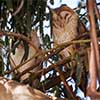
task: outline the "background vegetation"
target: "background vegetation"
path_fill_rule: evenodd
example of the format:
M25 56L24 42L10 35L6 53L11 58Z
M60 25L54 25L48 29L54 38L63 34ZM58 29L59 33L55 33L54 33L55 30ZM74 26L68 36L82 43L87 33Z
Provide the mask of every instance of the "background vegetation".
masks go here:
M35 78L43 76L37 88L42 91L48 93L52 94L52 93L56 96L62 98L68 98L68 100L77 100L82 97L77 97L76 95L79 89L84 93L84 96L88 95L88 91L87 90L89 75L90 75L90 81L91 79L91 72L93 75L95 71L97 73L95 76L94 80L90 82L90 89L92 92L89 93L89 95L92 99L98 97L96 93L98 93L99 89L93 88L96 84L95 80L97 77L99 81L99 62L98 64L99 57L98 53L99 53L97 41L98 38L99 40L99 15L99 7L100 3L96 3L96 1L94 0L87 0L85 5L82 4L83 0L80 0L80 1L77 8L73 9L79 16L81 21L83 21L83 22L87 28L87 30L84 34L73 41L59 45L55 48L53 45L52 24L52 9L47 5L47 1L45 0L0 0L0 37L1 35L0 42L1 51L0 54L0 75L8 77L20 82L20 77L27 72L31 70L27 68L26 72L14 74L14 70L11 69L9 59L11 51L16 50L17 46L22 42L20 40L25 41L23 42L24 46L25 54L23 55L24 59L27 59L28 53L28 46L29 40L28 36L30 35L32 31L36 31L40 41L42 51L41 49L34 57L38 57L43 58L37 62L35 65L35 67L39 65L41 62L42 69L37 72L37 74L32 73L28 79L23 81L24 84L30 84L31 87L32 85L32 81ZM74 56L70 56L66 58L62 59L60 59L59 52L68 46L76 43L80 43L83 48L81 51L74 51L76 52ZM88 54L90 49L90 41L92 41L93 45L95 58L94 62L97 70L90 70L92 66L90 67ZM13 49L9 47L11 44L10 39L12 39ZM49 2L53 5L54 4L54 0L50 0ZM81 12L83 9L87 11L83 13L81 13ZM50 30L50 33L46 32L44 31L46 30ZM93 86L91 87L91 82L94 82ZM74 58L74 66L72 63ZM50 24L46 25L47 21ZM63 66L67 66L67 69L63 69L66 68ZM95 93L93 97L90 95L94 94ZM58 1L62 3L62 0ZM95 89L95 92L91 90ZM73 85L69 85L69 84L73 84ZM12 74L13 71L13 76Z

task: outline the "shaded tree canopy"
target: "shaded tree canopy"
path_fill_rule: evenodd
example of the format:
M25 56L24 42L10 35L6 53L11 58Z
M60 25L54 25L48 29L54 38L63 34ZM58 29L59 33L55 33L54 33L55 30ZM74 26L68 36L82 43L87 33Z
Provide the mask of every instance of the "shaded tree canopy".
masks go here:
M48 1L51 5L55 5L55 0L5 0L0 0L0 74L1 76L5 76L12 79L25 84L29 84L31 87L36 88L44 92L52 94L57 97L64 98L68 98L68 100L78 100L82 99L82 97L76 96L80 88L84 95L84 97L89 96L92 98L90 99L100 98L99 92L99 88L97 89L96 90L97 83L96 85L97 78L99 82L100 77L99 68L100 70L99 57L99 43L98 45L99 37L99 21L100 17L99 12L99 7L100 3L96 3L96 1L94 0L86 0L86 3L84 0L80 0L77 7L72 10L72 14L75 12L79 19L77 23L78 24L76 28L79 33L83 33L71 39L67 42L66 41L61 43L62 44L56 44L54 40L53 25L58 28L58 26L54 24L53 19L54 21L54 19L53 15L57 13L58 15L56 16L57 18L55 23L59 25L63 25L63 18L59 17L58 16L60 16L59 11L59 7L56 9L50 8L47 3ZM16 62L13 69L12 64L10 60L11 58L11 54L16 54L16 53L18 49L19 48L23 49L23 55L21 60L20 62L18 57L17 59L20 64L16 65ZM63 57L60 52L64 49L71 45L75 45L79 48L74 48L73 54L72 52L70 52L68 57ZM28 78L23 79L23 76L27 73L30 75L26 77ZM22 68L23 72L20 68L25 65L23 64L27 64L27 68ZM31 59L33 59L32 63L29 67L28 64ZM34 71L31 71L38 67L41 69ZM63 0L59 0L59 3L62 3ZM70 27L67 31L71 30L70 28L74 26L70 26ZM80 26L84 26L84 30L83 32L83 27L79 28ZM90 78L90 83L88 83L88 82ZM59 24L59 22L62 22L62 23ZM38 80L38 85L37 82L37 78ZM18 51L19 53L22 51ZM73 85L74 83L74 87L73 89ZM36 36L33 35L36 34ZM64 6L66 5L61 5ZM62 19L61 21L59 20ZM16 56L19 57L21 56Z

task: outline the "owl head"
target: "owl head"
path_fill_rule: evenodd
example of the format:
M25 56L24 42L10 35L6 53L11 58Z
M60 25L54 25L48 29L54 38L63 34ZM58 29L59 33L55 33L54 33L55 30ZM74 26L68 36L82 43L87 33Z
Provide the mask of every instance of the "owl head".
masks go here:
M82 20L81 22L77 14L74 10L69 7L65 5L60 5L62 6L53 10L52 11L53 15L52 13L53 17L52 15L53 23L53 24L56 28L56 26L64 27L63 28L69 25L71 28L67 27L69 28L67 28L68 30L75 27L75 29L76 29L78 33L82 33L86 32L86 28L82 22Z

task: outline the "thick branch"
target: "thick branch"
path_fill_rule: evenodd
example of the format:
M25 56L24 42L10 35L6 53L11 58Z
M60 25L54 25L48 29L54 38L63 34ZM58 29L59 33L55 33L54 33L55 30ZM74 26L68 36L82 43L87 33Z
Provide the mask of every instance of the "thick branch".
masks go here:
M97 6L93 3L97 2L93 0L87 0L87 5L89 17L90 23L90 27L91 35L90 33L92 43L91 44L91 51L90 58L89 67L90 81L90 86L88 90L87 91L88 95L90 96L92 100L99 100L100 98L100 92L99 94L96 90L96 82L98 76L99 80L100 82L100 69L99 60L100 62L99 58L99 54L98 43L96 35L96 30L95 19L94 15L95 17L95 13L94 13L96 9L94 6Z
M90 33L92 44L93 42L94 56L96 60L95 61L96 65L95 63L96 66L95 67L97 66L98 72L100 72L100 67L99 60L100 62L99 53L98 43L96 35L97 35L96 30L95 19L94 14L95 16L94 10L95 12L94 7L94 0L87 0L87 5L88 9L87 7L88 11L88 14L90 22L90 27L91 35ZM100 80L100 73L98 73L98 77Z

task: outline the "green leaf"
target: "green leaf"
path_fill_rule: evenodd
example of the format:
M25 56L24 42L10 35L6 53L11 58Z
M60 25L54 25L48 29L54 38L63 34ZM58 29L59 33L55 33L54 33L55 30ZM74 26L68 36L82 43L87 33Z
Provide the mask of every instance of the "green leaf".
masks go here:
M13 0L6 0L7 4L7 6L9 10L13 8L12 1Z
M51 48L51 43L50 38L48 34L47 33L43 39L43 42L45 46L49 49Z
M0 40L0 44L3 45L5 44L3 40L1 38Z
M76 86L78 87L80 85L81 81L82 74L83 68L83 66L81 58L77 53L76 55L77 64L76 73Z
M9 40L7 36L5 38L5 43L4 41L5 45L5 46L9 45Z
M3 69L4 65L3 60L1 54L0 57L0 76L3 75L3 71L4 67Z
M29 47L27 42L25 41L23 41L24 51L25 51L21 61L21 63L26 60L27 60L29 52Z

